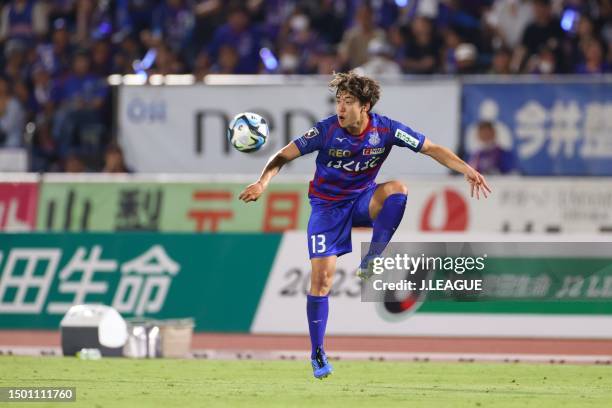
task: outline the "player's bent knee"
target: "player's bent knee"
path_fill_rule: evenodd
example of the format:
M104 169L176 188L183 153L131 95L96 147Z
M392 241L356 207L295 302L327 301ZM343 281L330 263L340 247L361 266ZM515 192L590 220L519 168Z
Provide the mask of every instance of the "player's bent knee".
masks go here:
M407 195L408 193L408 189L406 185L400 181L396 180L393 180L387 183L388 187L388 189L387 187L388 195L397 194L402 194Z

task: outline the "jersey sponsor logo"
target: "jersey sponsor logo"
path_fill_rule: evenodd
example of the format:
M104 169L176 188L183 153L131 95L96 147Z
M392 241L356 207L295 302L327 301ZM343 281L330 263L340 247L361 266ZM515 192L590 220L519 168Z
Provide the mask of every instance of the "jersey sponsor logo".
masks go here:
M366 171L373 168L378 166L378 164L382 162L381 160L381 156L376 156L370 158L364 162L356 160L351 160L347 162L342 160L331 160L327 163L327 167L330 167L336 169L342 169L348 172L359 172Z
M319 132L316 127L313 127L307 131L304 135L305 138L308 139L312 138L318 135L319 133Z
M381 154L385 151L385 147L382 147L378 148L364 148L362 154L365 155L374 155Z
M348 138L336 137L335 139L340 142L341 142L347 139Z
M414 148L417 148L419 144L419 140L415 137L400 129L397 129L395 133L395 137L403 141Z
M368 139L369 144L373 145L374 146L379 144L381 140L378 133L376 129L374 129L370 132L369 141Z
M330 157L350 157L351 155L351 151L347 150L331 148L328 153Z

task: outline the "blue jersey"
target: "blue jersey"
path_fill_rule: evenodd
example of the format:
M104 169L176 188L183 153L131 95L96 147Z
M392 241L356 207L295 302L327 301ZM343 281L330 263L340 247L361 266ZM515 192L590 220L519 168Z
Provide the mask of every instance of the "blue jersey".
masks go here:
M420 152L426 137L403 124L381 115L370 113L368 124L363 133L357 136L351 134L339 126L337 115L332 116L319 122L303 135L294 141L302 155L317 151L315 178L310 182L309 197L335 201L355 198L373 184L382 164L389 154L394 145L408 148L415 152Z
M8 16L8 22L9 26L8 31L8 37L11 39L17 39L28 40L32 39L34 35L33 26L33 18L34 0L28 0L25 4L24 10L18 10L16 5L12 3L9 7Z

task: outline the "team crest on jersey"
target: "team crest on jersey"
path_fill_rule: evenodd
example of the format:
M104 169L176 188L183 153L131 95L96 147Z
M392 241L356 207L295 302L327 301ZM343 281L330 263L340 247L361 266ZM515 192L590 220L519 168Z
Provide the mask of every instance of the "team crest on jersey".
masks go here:
M319 132L316 127L313 127L307 131L304 135L305 138L308 139L312 138L318 135L319 133Z
M362 154L365 155L374 155L381 154L385 151L385 147L382 147L378 148L364 148Z
M378 133L376 129L374 129L370 132L369 141L368 139L369 144L373 145L374 146L379 144L381 140Z

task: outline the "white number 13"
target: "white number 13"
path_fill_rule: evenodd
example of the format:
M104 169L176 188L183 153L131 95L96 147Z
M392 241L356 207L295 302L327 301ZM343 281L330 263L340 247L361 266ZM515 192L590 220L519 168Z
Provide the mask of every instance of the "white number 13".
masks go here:
M320 234L316 235L311 235L311 242L312 252L315 253L322 253L326 251L325 236L326 235Z

